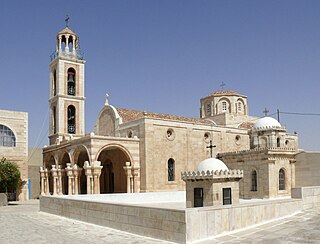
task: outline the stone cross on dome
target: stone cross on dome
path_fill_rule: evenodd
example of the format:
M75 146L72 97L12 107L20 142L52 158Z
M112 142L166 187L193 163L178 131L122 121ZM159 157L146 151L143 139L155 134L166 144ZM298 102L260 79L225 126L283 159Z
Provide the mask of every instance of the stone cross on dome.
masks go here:
M212 140L210 140L210 145L205 148L210 148L210 156L212 159L213 152L213 148L214 148L217 146L212 144Z
M65 18L66 26L67 27L68 27L68 23L70 18L68 17L70 16L66 15L66 20Z
M221 82L220 86L223 91L225 85L227 85L223 82Z

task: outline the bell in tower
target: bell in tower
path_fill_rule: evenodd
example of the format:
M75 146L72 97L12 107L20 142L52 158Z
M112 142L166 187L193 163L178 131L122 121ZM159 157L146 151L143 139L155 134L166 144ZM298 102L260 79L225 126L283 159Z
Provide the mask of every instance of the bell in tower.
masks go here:
M76 33L69 28L69 16L66 19L66 27L57 33L56 42L56 51L51 55L50 72L50 96L49 100L50 118L50 130L49 135L50 145L59 143L66 135L72 135L72 138L79 138L85 134L85 124L84 103L85 99L84 92L84 68L85 62L79 50L79 38Z

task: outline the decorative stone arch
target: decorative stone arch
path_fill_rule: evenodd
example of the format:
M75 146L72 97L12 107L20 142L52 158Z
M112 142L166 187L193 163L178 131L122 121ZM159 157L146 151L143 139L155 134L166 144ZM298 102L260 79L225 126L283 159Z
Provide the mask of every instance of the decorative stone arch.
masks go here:
M131 173L135 170L133 158L131 154L124 146L120 144L112 143L101 148L98 152L96 156L96 161L100 161L103 167L101 171L100 182L100 193L111 193L115 192L118 193L133 192L135 183L134 178L134 174Z
M79 176L78 174L79 180L79 194L87 194L87 178L85 174L84 165L85 167L85 161L91 162L88 148L84 145L79 145L74 151L73 153L74 163L75 164L78 166L79 170Z
M216 103L216 108L217 114L225 113L229 113L233 112L231 110L231 103L230 99L226 97L223 97L219 99L217 105ZM224 109L224 103L226 103L226 107Z
M98 118L98 120L96 124L95 132L97 135L106 136L115 136L115 130L117 125L122 123L122 120L117 111L113 106L109 105L105 105L100 112Z

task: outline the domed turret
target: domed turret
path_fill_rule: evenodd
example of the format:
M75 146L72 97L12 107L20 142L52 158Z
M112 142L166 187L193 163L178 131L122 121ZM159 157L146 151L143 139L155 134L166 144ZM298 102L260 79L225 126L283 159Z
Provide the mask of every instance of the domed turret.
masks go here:
M221 171L229 170L227 166L221 160L214 158L208 158L199 163L199 164L196 169L196 171L203 171L205 172L209 170L210 171Z

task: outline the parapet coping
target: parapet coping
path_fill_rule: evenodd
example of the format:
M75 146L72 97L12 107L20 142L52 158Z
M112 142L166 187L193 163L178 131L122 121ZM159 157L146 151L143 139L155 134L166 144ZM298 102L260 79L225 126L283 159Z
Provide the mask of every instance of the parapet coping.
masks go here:
M236 179L243 178L243 170L237 169L233 169L235 170L219 170L221 171L215 170L217 171L211 170L213 171L207 170L206 172L204 171L192 171L194 172L189 171L181 172L181 179L185 181L190 180L201 180L220 179Z

